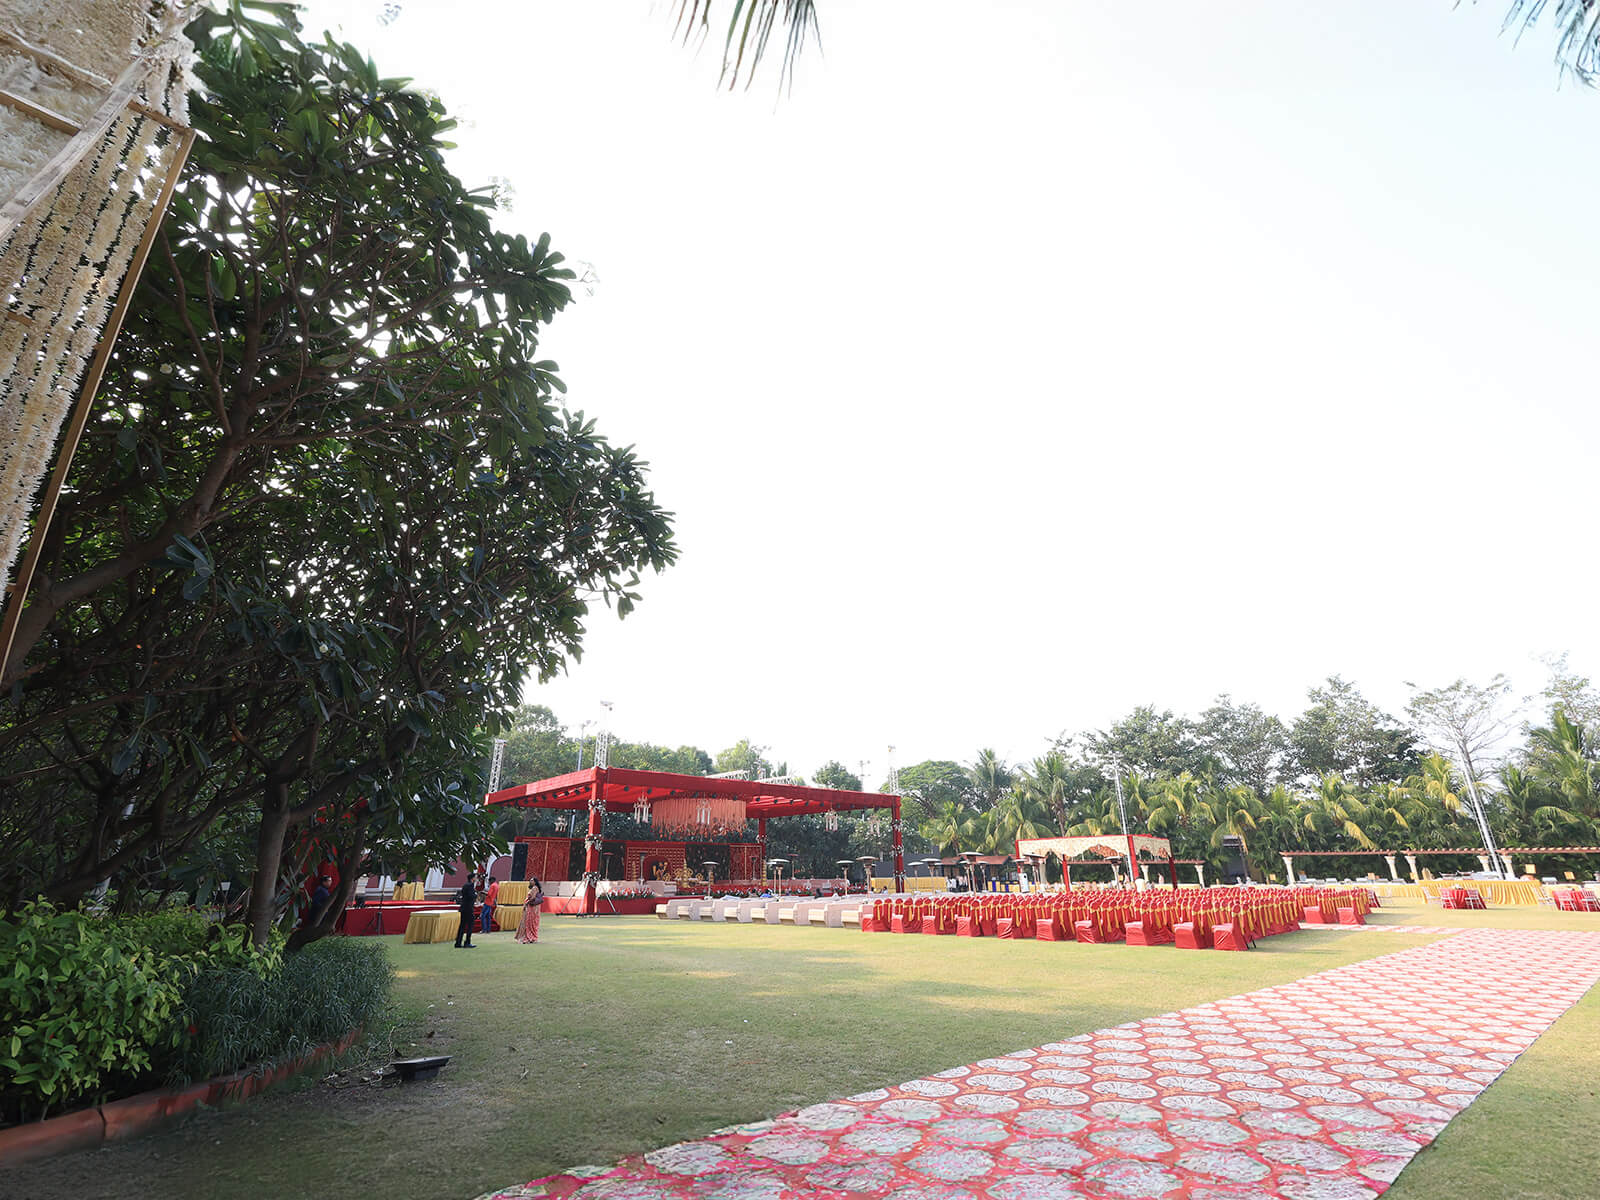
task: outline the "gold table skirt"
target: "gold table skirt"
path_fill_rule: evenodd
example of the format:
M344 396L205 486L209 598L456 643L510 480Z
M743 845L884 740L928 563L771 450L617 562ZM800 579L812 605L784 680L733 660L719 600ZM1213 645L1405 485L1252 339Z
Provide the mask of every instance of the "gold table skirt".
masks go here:
M431 911L421 911L411 914L403 937L403 943L435 943L454 940L459 926L460 915L457 909Z
M525 902L529 888L529 883L525 880L505 880L500 883L496 895L497 907L520 906Z
M1536 881L1526 880L1507 881L1487 880L1429 880L1414 884L1380 883L1369 884L1381 899L1433 901L1438 899L1441 892L1447 889L1463 888L1475 891L1482 895L1486 904L1500 906L1537 905L1543 902L1545 895L1544 887Z

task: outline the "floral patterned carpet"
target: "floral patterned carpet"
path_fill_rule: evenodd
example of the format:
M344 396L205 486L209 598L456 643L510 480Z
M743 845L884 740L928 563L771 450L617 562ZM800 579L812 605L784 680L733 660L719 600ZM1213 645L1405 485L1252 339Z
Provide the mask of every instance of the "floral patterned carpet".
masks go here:
M888 1200L1071 1200L1082 1197L1144 1197L1177 1200L1366 1200L1383 1192L1406 1164L1600 977L1600 933L1472 930L1430 944L1314 975L1301 980L990 1059L626 1159L614 1167L584 1167L487 1195L502 1200L782 1200L884 1197Z

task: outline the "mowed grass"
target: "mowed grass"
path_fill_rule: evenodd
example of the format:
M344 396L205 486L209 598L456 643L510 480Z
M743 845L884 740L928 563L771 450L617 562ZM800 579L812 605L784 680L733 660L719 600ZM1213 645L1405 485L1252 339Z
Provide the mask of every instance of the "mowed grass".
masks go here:
M1478 928L1600 931L1600 913L1562 911L1542 906L1509 906L1478 910L1444 910L1436 904L1392 901L1369 915L1369 923L1426 925L1453 928Z
M293 1197L368 1190L391 1200L468 1199L487 1189L705 1134L715 1129L1047 1041L1265 986L1432 940L1422 935L1325 932L1269 939L1251 954L873 935L847 931L659 922L656 918L547 919L540 946L518 947L507 934L490 935L473 952L387 941L400 973L398 994L411 1015L401 1051L450 1053L456 1058L437 1081L404 1087L310 1086L198 1119L162 1136L0 1174L0 1193L49 1200L92 1196ZM1592 1160L1594 1063L1584 1066L1581 1089L1562 1056L1536 1054L1518 1063L1469 1116L1524 1074L1511 1114L1534 1117L1541 1095L1559 1096L1530 1140L1578 1141ZM1454 1194L1502 1150L1491 1128L1463 1121L1449 1131L1463 1160L1448 1193L1420 1190L1400 1195ZM1592 1170L1567 1191L1528 1192L1540 1196L1592 1196ZM1593 1038L1598 1010L1591 1004L1575 1017L1591 1022L1571 1045Z
M1403 1171L1383 1200L1511 1200L1592 1200L1600 1194L1600 1025L1600 990L1593 989L1526 1052Z

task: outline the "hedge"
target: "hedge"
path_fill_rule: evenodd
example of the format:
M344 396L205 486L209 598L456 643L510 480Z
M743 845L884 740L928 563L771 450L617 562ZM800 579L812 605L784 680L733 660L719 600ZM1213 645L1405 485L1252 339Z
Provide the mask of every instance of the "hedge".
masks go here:
M251 947L245 927L215 925L193 911L176 910L143 916L115 918L58 909L36 901L0 923L0 1120L20 1122L80 1103L130 1094L155 1086L215 1075L294 1056L375 1020L387 1008L393 973L381 946L343 938L324 939L285 959L281 937L263 952Z

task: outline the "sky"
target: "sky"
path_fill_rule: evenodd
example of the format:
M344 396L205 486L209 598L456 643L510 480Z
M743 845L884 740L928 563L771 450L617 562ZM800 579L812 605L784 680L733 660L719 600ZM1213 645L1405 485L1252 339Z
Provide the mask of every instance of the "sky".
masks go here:
M383 74L412 76L464 121L452 166L470 183L504 178L515 191L505 229L551 239L599 281L550 326L543 352L560 363L570 402L647 460L657 500L675 515L680 562L643 583L641 604L626 621L595 611L581 662L526 695L573 726L604 714L620 737L718 750L746 736L800 774L836 758L880 783L888 761L971 760L982 746L1024 762L1061 734L1103 727L1143 702L1194 714L1224 691L1292 719L1313 684L1337 672L1393 712L1420 686L1508 673L1524 693L1542 686L1541 654L1570 651L1573 668L1600 675L1589 609L1600 575L1588 538L1600 451L1588 328L1600 305L1600 250L1588 216L1600 187L1600 96L1560 77L1551 30L1502 34L1503 1L1403 0L1150 6L1075 0L819 0L822 48L809 47L787 92L770 65L748 90L718 90L719 46L676 43L669 0L408 0L386 27L373 0L319 0L307 18L371 52Z

